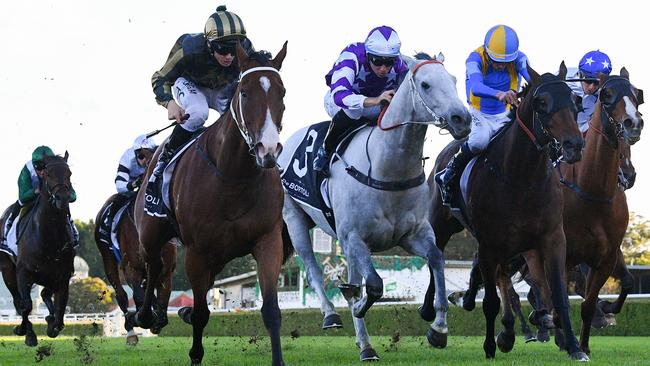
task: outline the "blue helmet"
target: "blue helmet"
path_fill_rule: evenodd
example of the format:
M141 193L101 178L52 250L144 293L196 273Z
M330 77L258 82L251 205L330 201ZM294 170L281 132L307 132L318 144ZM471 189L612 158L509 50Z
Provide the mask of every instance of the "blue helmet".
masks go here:
M398 57L400 54L401 42L395 30L388 26L381 26L375 28L370 31L364 43L366 52L373 55L381 57Z
M518 55L519 41L516 32L511 28L505 25L496 25L489 30L486 34L484 42L484 47L490 59L496 62L510 62L515 61Z
M584 77L597 77L598 73L602 73L608 75L611 73L612 69L611 61L608 55L598 50L587 52L581 59L579 63L579 70Z

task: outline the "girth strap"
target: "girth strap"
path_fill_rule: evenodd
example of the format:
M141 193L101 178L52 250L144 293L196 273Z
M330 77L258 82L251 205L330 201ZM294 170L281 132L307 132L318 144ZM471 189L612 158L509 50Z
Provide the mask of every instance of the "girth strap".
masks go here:
M364 185L380 190L391 191L400 191L416 187L422 184L425 180L425 175L424 171L417 177L408 180L387 182L374 179L358 171L355 167L351 165L345 168L348 174Z

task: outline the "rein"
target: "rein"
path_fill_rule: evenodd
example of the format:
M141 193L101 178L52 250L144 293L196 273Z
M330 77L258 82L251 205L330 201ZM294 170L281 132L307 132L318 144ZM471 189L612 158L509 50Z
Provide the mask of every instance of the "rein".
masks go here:
M418 91L415 84L414 77L419 68L425 65L432 64L439 64L444 66L443 62L434 59L432 60L427 60L416 65L409 76L408 80L411 92L411 99L414 112L416 109L416 96L418 101L433 118L433 124L437 127L443 129L448 127L448 123L444 118L437 115L426 103ZM377 123L380 129L386 131L390 130L409 124L421 124L426 125L431 124L428 122L418 122L412 121L399 123L393 126L383 127L381 123L384 115L388 108L388 104L385 104L378 118L378 122Z
M238 110L241 117L240 119L237 118L237 114L233 108L233 103L230 103L230 112L244 140L249 147L249 152L252 152L254 150L255 146L253 139L249 131L244 117L242 103L242 94L240 90L238 93ZM241 73L239 78L238 83L241 83L242 79L249 74L256 72L261 72L268 71L277 73L279 76L279 71L273 67L265 66L257 66L249 69Z

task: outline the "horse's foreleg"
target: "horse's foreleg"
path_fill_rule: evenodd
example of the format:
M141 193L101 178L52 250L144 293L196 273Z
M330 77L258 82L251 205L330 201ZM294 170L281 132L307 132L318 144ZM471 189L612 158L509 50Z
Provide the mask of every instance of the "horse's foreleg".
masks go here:
M370 337L368 333L364 319L353 316L352 319L355 330L355 341L357 346L360 350L360 357L361 361L369 361L378 360L379 357L376 351L372 346L370 341ZM362 281L362 277L357 267L356 263L352 260L348 260L348 283L354 285L361 286ZM354 315L355 303L358 299L357 297L346 297L350 311ZM346 258L351 258L347 252L347 249L344 245L344 249L346 252Z
M27 272L23 269L17 269L17 285L21 300L20 305L20 314L22 317L22 323L14 329L14 333L18 335L25 335L25 344L31 347L36 346L38 343L36 335L33 330L33 326L28 317L32 310L31 288L33 284L32 280L27 278Z
M534 334L533 335L531 330L527 323L527 320L522 310L519 295L514 288L515 287L510 287L509 292L510 299L512 308L514 312L519 320L521 324L521 328L526 343L533 342L537 340Z
M600 266L590 270L586 282L586 295L585 299L581 305L581 314L582 322L580 342L580 347L586 354L590 354L589 342L591 323L597 306L598 296L600 290L608 278L615 264L614 260L607 260Z
M155 322L152 310L154 291L158 282L163 265L161 254L161 250L166 241L162 240L160 235L143 235L141 232L140 239L142 246L145 250L145 260L147 267L147 275L146 288L144 298L142 305L138 310L133 320L137 326L147 329L151 328ZM147 234L152 233L154 228L162 229L162 225L156 225L152 224L147 230Z
M283 260L283 244L280 230L271 233L258 241L254 249L253 254L257 263L260 289L263 300L263 305L261 309L264 324L270 336L272 349L272 366L284 366L282 355L280 336L281 320L281 313L278 304L277 283Z
M365 281L366 295L355 303L354 308L353 315L358 318L363 318L373 304L383 296L383 281L376 271L372 263L371 257L371 253L365 242L354 233L351 233L347 239L347 245L349 253L346 256L350 262L355 262L359 272Z
M420 232L411 239L403 243L403 247L413 254L427 258L430 276L430 280L423 304L420 310L420 314L423 319L433 322L427 332L427 338L429 343L434 347L439 348L443 348L447 346L448 328L446 316L448 311L448 300L446 294L446 287L444 275L444 260L442 252L437 245L433 232L427 224ZM435 312L435 318L431 315Z
M501 320L504 330L497 335L497 344L501 352L507 353L511 351L514 345L515 339L514 325L515 321L513 311L512 311L510 290L512 289L512 283L506 268L501 267L498 276L499 279L498 284L501 296L501 300L503 307L503 316Z
M475 307L475 303L478 292L483 285L483 281L480 269L478 265L478 257L476 254L472 264L472 268L470 274L470 279L468 289L462 298L462 308L468 311L472 311Z
M318 296L320 303L321 312L324 316L322 328L325 329L342 327L342 321L333 304L329 299L326 294L322 271L320 265L315 257L309 233L309 225L305 214L291 197L285 196L285 205L283 210L283 214L294 247L304 264L308 282L310 286Z
M69 294L69 290L68 279L61 286L54 294L55 315L54 319L55 321L51 323L48 323L47 335L52 338L57 337L60 332L64 327L64 322L65 310L67 305Z
M551 294L554 310L558 313L565 338L565 345L571 359L580 360L588 360L588 356L579 349L578 343L573 331L569 313L569 305L566 284L566 242L563 230L559 227L555 233L550 233L545 237L545 241L542 246L544 255L544 267L548 283L551 288Z
M622 253L619 248L618 252L616 265L612 274L612 276L620 280L621 286L621 292L615 302L611 303L608 301L600 301L598 305L601 310L606 314L619 314L628 294L634 290L634 276L629 272Z
M156 300L157 304L156 309L158 315L157 318L157 322L152 329L152 333L157 334L168 324L167 311L170 296L172 288L172 277L175 266L175 259L176 251L172 248L167 247L163 249L163 271L160 276L160 279L157 285L156 292L157 293Z
M203 331L208 322L210 313L207 304L206 297L208 289L211 287L214 279L214 274L204 253L193 251L197 246L192 246L187 248L185 263L186 273L191 284L194 296L194 304L192 308L184 307L179 310L179 316L186 322L192 324L193 334L193 340L189 355L192 365L200 365L204 355L204 349L202 343L202 339ZM149 289L149 286L155 287L153 283L147 283Z
M486 358L491 359L495 357L496 350L495 335L495 319L498 314L500 305L496 289L496 261L490 256L484 255L481 250L481 246L479 243L479 265L484 283L485 295L483 301L483 311L486 322L486 331L483 346Z
M534 312L531 320L535 322L534 324L542 327L546 329L553 329L555 326L550 311L553 304L551 293L547 276L542 258L538 250L531 250L522 254L526 261L530 274L530 284L532 289L534 289L537 300L533 310Z

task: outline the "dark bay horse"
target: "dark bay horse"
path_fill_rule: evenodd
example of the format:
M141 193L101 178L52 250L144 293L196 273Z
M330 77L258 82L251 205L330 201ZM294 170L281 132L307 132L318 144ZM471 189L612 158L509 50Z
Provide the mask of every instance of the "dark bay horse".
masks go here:
M606 311L619 312L626 296L633 289L633 278L627 269L620 251L620 247L627 228L629 216L625 193L619 186L619 168L625 147L619 140L622 136L631 144L638 142L643 126L643 120L637 106L642 103L642 92L630 84L628 71L624 67L618 76L600 76L601 89L585 140L584 158L579 162L570 166L562 164L560 168L564 199L564 230L567 241L566 265L570 268L585 262L590 269L587 275L585 297L581 307L582 323L580 345L581 349L588 354L590 350L589 345L590 325L596 309L600 289L616 268L618 276L621 280L621 293L617 302ZM535 274L535 269L531 263L531 272L537 277L542 273Z
M75 255L72 231L69 222L69 203L72 186L70 180L71 172L67 163L68 153L63 156L44 156L45 174L41 181L41 189L32 206L20 219L17 229L18 247L18 254L15 268L10 257L0 252L0 262L3 268L3 276L14 299L14 304L22 319L22 323L14 329L14 333L25 337L25 345L36 346L38 341L28 317L32 310L31 288L35 283L44 287L41 296L50 314L46 317L47 325L47 335L52 338L57 336L64 326L63 320L68 298L69 281L74 271L73 263Z
M133 324L131 317L127 316L128 310L128 297L122 286L122 278L124 278L127 284L132 288L136 309L140 307L144 299L144 290L146 274L146 268L138 237L138 233L135 226L132 206L129 206L121 217L117 227L117 234L121 255L121 260L119 265L114 254L106 243L99 241L99 223L95 228L95 242L102 257L105 272L108 280L115 290L117 303L125 316L125 322L124 326L127 333L127 344L135 346L138 342L138 338L133 329ZM162 254L163 267L156 288L156 302L154 306L157 314L157 324L152 327L151 332L157 335L167 323L167 307L172 288L172 276L176 263L176 249L175 240L171 240L162 247ZM114 202L117 195L110 196L98 213L95 222L100 223L102 219L102 214L110 204ZM153 154L146 149L146 153Z
M146 215L143 210L144 191L139 192L136 202L136 223L141 243L146 253L145 259L149 267L144 303L135 317L137 324L146 328L154 324L151 308L153 289L162 268L160 249L172 237L178 235L186 249L186 269L194 294L194 307L180 309L179 314L183 320L193 326L193 343L189 354L192 364L200 364L203 357L202 333L209 319L206 295L216 276L230 260L252 253L256 261L261 293L263 299L262 316L271 340L273 366L283 365L280 338L281 317L277 294L278 274L285 259L291 255L293 248L282 219L283 190L275 160L280 151L279 134L284 108L285 89L279 71L286 54L286 43L273 60L268 53L259 52L249 57L241 47L237 46L237 58L242 73L228 113L223 114L218 121L209 127L178 161L170 185L170 210L177 222L178 234L174 233L167 221ZM151 165L146 174L151 174Z
M515 121L500 134L481 157L477 159L469 178L467 197L467 213L479 244L478 255L479 266L485 285L483 308L486 320L486 335L483 347L487 358L494 358L496 348L494 322L499 310L499 299L495 288L498 278L504 306L502 322L505 327L497 339L500 350L507 353L514 345L514 318L510 305L510 296L506 295L511 284L507 269L510 259L520 253L528 251L536 252L543 260L547 280L553 290L552 299L561 319L561 323L567 334L567 350L572 359L584 360L589 359L579 348L571 327L567 293L564 281L565 269L566 241L562 226L562 193L556 172L551 168L548 144L555 139L562 145L565 161L572 163L581 159L584 142L575 119L577 108L574 95L564 81L567 69L562 62L559 77L551 74L539 75L529 67L532 82L522 91L523 100L515 111ZM452 142L438 156L434 170L429 179L432 197L431 223L435 231L438 245L443 249L453 233L460 231L462 227L447 207L443 206L439 189L433 178L434 174L444 168L451 157L457 150L460 142Z

